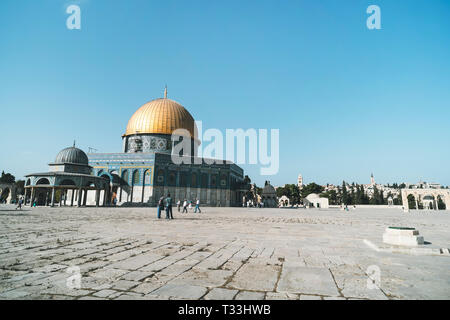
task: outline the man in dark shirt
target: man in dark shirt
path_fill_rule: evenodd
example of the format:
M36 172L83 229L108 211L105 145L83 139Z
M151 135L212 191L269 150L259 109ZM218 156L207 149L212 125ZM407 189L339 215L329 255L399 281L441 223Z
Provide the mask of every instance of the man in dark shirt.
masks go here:
M162 218L161 217L161 211L164 210L164 197L161 197L158 202L157 215L158 219Z
M166 219L173 219L172 210L172 200L169 193L167 196L166 200L165 198L166 204Z

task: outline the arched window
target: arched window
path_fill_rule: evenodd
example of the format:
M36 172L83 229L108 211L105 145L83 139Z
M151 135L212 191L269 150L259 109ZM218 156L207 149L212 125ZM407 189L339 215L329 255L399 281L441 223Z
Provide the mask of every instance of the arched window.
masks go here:
M128 182L129 178L129 174L128 170L124 170L123 172L122 170L122 176L121 174L122 182L123 183L126 185L127 185L129 181Z
M135 170L133 173L133 178L132 182L134 186L135 185L139 184L140 180L140 175L138 170Z
M150 170L146 170L144 174L144 184L146 185L150 185L151 177L151 172Z
M211 186L214 187L216 186L216 175L212 175L211 178Z
M38 180L36 184L37 185L49 185L50 183L48 179L46 178L42 178Z
M220 186L225 187L227 184L227 177L224 173L221 177L220 182Z

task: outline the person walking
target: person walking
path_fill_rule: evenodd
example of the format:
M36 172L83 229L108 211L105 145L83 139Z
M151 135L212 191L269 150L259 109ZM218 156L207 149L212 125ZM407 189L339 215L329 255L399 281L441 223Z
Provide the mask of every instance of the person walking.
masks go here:
M177 205L178 212L180 212L181 202L181 200L178 200Z
M157 206L157 218L160 219L161 217L161 211L164 210L164 198L162 195L159 200Z
M22 206L23 200L22 196L19 196L18 203L18 205L16 209L17 209L21 210Z
M198 210L200 214L201 212L199 205L200 207L200 201L197 197L196 201L195 210L194 208L194 213L197 213L197 209Z
M188 210L187 209L188 203L186 199L184 199L183 206L183 212L181 213L188 213Z
M170 192L165 199L166 203L166 219L173 219L172 206L172 198L170 196Z

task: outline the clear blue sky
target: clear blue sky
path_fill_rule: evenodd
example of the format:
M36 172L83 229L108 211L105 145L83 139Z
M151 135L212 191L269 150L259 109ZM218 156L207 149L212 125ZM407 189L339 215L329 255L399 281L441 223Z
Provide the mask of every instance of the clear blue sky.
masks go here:
M75 138L78 146L86 150L90 146L102 152L121 152L121 138L129 118L140 105L162 95L164 85L168 83L169 97L182 103L205 128L280 128L280 171L276 177L260 177L258 166L242 166L258 185L269 179L275 186L296 182L297 174L302 173L306 182L339 183L343 180L368 184L371 171L378 182L416 182L420 179L450 185L450 1L357 0L351 1L267 1L263 0L201 1L111 1L1 0L0 5L0 87L1 129L0 168L20 178L27 173L45 170L60 149L70 145ZM65 8L71 4L81 5L82 30L67 30ZM371 3L381 7L382 31L366 29L366 9Z

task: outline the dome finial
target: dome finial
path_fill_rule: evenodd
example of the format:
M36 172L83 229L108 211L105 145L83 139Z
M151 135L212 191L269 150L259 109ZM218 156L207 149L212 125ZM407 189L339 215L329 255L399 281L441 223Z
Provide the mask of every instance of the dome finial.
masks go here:
M73 146L74 148L75 146L76 141L74 139Z
M164 99L167 99L167 83L165 86L164 95Z

